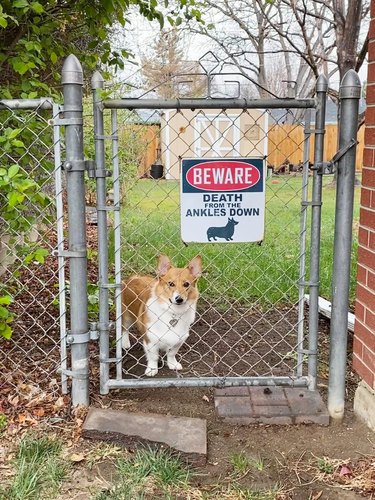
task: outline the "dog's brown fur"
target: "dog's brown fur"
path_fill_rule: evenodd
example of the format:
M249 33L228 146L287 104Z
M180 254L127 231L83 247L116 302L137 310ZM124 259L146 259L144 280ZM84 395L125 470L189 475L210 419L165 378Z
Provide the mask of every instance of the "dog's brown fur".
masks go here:
M196 302L199 296L197 282L200 275L196 270L201 268L201 257L197 256L190 262L186 268L174 268L166 255L160 255L157 270L158 275L155 279L151 276L142 276L134 275L124 282L122 294L122 299L124 310L122 318L124 327L127 318L131 318L133 324L136 325L138 332L147 344L147 335L145 334L148 322L146 304L154 289L158 301L169 299L175 291L185 300L189 302Z

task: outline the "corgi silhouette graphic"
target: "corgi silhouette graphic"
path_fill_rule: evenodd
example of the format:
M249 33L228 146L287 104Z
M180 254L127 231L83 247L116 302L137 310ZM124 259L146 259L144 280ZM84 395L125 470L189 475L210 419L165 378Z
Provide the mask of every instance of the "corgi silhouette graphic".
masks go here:
M214 241L217 241L217 238L222 238L228 241L233 241L233 235L235 230L235 226L240 222L236 221L232 218L228 218L228 222L227 222L226 226L218 227L209 227L207 231L207 237L209 242L213 238Z

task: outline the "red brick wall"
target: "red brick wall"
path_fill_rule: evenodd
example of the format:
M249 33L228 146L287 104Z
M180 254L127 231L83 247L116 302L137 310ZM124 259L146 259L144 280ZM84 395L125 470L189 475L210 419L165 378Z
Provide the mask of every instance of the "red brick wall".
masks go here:
M375 388L375 0L372 0L369 50L368 83L366 95L367 107L365 121L365 146L363 162L360 217L357 277L357 293L355 313L356 319L354 333L354 345L353 368L371 388Z

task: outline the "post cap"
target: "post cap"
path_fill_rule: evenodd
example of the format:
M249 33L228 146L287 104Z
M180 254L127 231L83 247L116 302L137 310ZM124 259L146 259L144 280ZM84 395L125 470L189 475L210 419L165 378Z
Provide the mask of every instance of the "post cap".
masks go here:
M72 84L83 85L83 72L81 64L78 59L75 55L71 54L65 59L62 70L62 85L68 84Z
M328 79L324 74L320 74L318 78L316 84L316 91L319 92L327 92L328 88Z
M354 69L349 69L344 76L341 82L340 89L340 98L343 99L351 98L354 99L359 99L361 96L361 84L360 79L357 73Z
M95 71L91 79L91 86L92 90L105 87L104 86L104 80L100 72L99 71Z

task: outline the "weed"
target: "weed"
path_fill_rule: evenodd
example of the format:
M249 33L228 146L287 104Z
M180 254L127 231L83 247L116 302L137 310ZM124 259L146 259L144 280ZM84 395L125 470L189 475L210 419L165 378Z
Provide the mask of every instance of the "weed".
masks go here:
M14 476L10 484L6 487L0 490L0 500L32 500L43 497L46 498L52 498L57 491L61 483L67 475L67 467L60 458L60 455L62 447L59 441L46 437L39 438L29 435L22 439L20 443L13 463L15 472Z
M242 450L240 453L236 453L231 456L230 462L233 467L234 471L239 474L245 474L249 469L253 469L259 471L259 472L263 471L265 466L264 459L260 457L253 458L249 458Z
M323 472L327 474L332 474L334 471L334 465L326 458L319 458L318 461L318 468L320 472Z
M176 488L179 490L187 488L191 472L183 466L179 459L168 452L161 450L156 450L149 448L145 448L137 451L132 458L119 459L117 465L119 476L119 480L118 484L109 490L101 493L96 497L96 500L127 500L131 498L133 500L140 500L162 490L164 495L162 498L169 498L170 492Z
M7 425L7 418L5 414L1 413L0 414L0 433L6 429Z
M170 485L179 485L187 483L191 472L183 466L179 459L164 451L147 448L137 450L133 460L119 460L119 470L120 474L126 477L131 477L133 481L137 483L141 482L144 478L152 476L158 484L165 486Z
M265 467L265 463L263 458L261 457L256 457L258 458L253 458L251 461L251 466L258 471L261 472L263 471Z
M231 456L230 458L230 462L235 472L241 474L245 473L250 467L250 462L246 454L242 451L240 453L236 453Z

